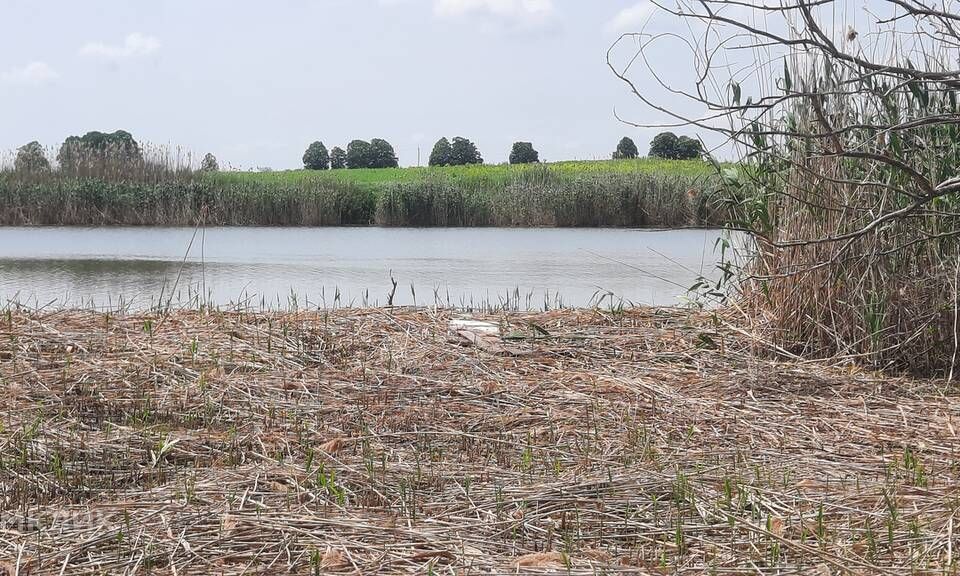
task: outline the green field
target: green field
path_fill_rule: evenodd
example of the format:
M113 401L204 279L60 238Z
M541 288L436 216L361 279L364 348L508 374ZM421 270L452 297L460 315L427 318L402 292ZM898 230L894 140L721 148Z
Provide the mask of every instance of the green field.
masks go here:
M162 175L155 170L109 177L76 177L53 172L36 175L0 174L0 225L192 225L202 212L210 225L334 226L339 225L569 227L670 227L718 225L722 219L708 199L715 186L712 167L705 162L641 159L523 165L482 165L451 167L309 171L182 173Z
M213 177L219 182L247 183L254 182L266 184L329 181L361 185L378 186L400 183L416 182L431 179L466 180L494 182L505 182L522 175L546 171L559 176L582 177L610 175L641 174L656 176L674 176L688 178L709 177L714 171L709 164L701 161L669 160L644 158L635 160L568 161L543 164L510 165L506 164L439 167L421 167L314 171L308 170L293 170L266 172L218 172Z
M710 174L712 170L710 164L697 160L668 160L653 158L641 158L633 160L564 161L551 163L514 165L506 164L490 164L438 167L419 167L315 171L309 170L290 170L266 172L218 172L218 177L247 181L253 179L264 181L274 181L278 179L289 181L320 178L354 182L383 183L418 180L433 175L461 178L482 177L487 178L498 177L503 178L519 173L546 169L563 174L580 175L594 173L666 173L692 176Z

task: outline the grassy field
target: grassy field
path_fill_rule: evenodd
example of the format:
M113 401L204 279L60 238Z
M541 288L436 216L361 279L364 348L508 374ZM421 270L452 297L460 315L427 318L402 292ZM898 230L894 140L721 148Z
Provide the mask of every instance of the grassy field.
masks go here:
M221 172L212 176L218 181L225 183L291 183L325 181L334 181L365 186L386 186L391 184L416 182L434 178L451 180L496 181L505 182L520 175L546 170L559 176L582 177L610 175L639 174L693 178L710 176L713 170L709 164L701 161L683 161L643 158L635 160L571 161L534 165L511 165L507 164L442 167L413 167L393 169L368 169L320 171L300 170L265 172Z
M123 175L72 177L55 172L32 175L0 172L0 225L194 225L203 212L209 225L273 225L302 226L377 225L389 226L640 227L716 226L723 218L707 199L715 186L710 165L697 161L643 160L627 161L567 162L538 165L318 171L179 173L164 178L155 170Z
M481 326L463 324L451 311L372 309L290 313L200 312L130 315L68 310L38 313L12 310L0 319L0 380L4 393L3 425L0 429L0 485L4 499L0 568L3 574L516 574L949 574L955 573L958 460L952 415L960 410L957 388L944 382L891 378L808 361L756 356L758 342L708 316L679 310L590 310L474 316Z

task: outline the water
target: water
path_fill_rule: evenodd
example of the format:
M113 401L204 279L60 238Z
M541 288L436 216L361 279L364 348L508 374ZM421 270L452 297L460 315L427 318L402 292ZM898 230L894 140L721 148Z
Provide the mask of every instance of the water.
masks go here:
M248 228L211 228L200 232L187 228L0 228L0 305L12 299L35 306L68 305L145 308L170 299L179 304L201 301L223 306L240 302L257 307L287 308L291 306L385 305L391 290L391 272L397 283L393 304L476 306L508 303L523 308L590 305L606 294L605 304L614 301L650 305L676 305L700 275L714 276L717 257L713 246L722 233L716 230L516 229L279 228Z

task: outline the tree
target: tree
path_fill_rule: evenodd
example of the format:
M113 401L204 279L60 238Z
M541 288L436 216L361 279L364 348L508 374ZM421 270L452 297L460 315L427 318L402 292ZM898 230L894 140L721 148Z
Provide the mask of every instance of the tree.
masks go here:
M372 168L396 168L399 166L398 159L394 149L390 143L383 139L375 138L370 141L367 158L367 167Z
M339 147L334 147L330 153L330 161L331 169L336 170L346 168L346 164L347 156L345 151Z
M434 146L428 162L429 166L447 166L451 165L453 151L450 142L446 137L442 137Z
M636 159L639 155L638 148L632 139L628 137L624 137L619 142L615 152L613 154L613 159Z
M648 154L650 157L668 159L676 159L677 149L679 140L675 134L671 132L663 132L656 135L651 142L650 149Z
M677 137L673 132L664 132L655 136L651 143L649 156L658 158L687 160L700 158L703 154L702 146L699 140L685 136Z
M471 141L462 137L455 137L453 140L451 156L451 165L463 165L482 164L483 160L475 144Z
M14 164L15 170L23 172L37 172L49 170L50 166L49 162L45 156L43 148L37 141L33 141L19 148L16 155Z
M348 144L346 154L346 167L350 169L369 168L370 147L370 143L362 140L353 140Z
M80 138L76 136L70 136L64 141L59 150L57 156L57 160L61 169L68 170L75 170L80 163L83 155L83 146Z
M87 149L114 159L123 160L142 159L142 153L138 144L129 132L119 130L112 133L104 133L95 131L87 132L80 140L81 145Z
M203 158L200 170L203 172L215 172L219 171L219 167L218 162L215 156L211 153L207 153Z
M539 162L539 154L533 147L532 143L528 142L514 142L509 158L510 164L522 164L535 163Z
M68 137L60 148L57 158L62 169L75 170L84 165L109 163L114 164L124 164L143 161L142 151L139 145L129 132L119 130L112 133L106 133L95 131L88 132L82 137L72 136Z
M700 141L696 139L685 136L679 136L676 149L676 158L681 160L698 159L702 157L704 152Z
M393 168L398 167L398 159L392 145L384 139L375 138L369 142L361 140L355 140L349 143L346 153L346 167L350 169L367 168Z
M316 141L309 145L302 158L304 167L309 170L325 170L329 169L330 163L330 157L327 149L322 142Z
M114 155L118 155L127 160L142 160L142 151L139 145L129 132L119 130L107 136L107 150Z

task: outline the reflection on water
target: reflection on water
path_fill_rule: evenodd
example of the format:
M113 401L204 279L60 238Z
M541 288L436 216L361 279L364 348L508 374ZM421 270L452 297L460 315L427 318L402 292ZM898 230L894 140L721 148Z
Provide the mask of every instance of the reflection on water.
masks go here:
M674 305L699 275L713 275L716 257L713 247L721 232L713 230L511 229L271 228L212 228L194 236L195 230L183 228L0 228L0 297L42 306L54 300L57 304L147 307L171 298L176 303L207 301L220 305L242 302L258 306L285 307L289 305L383 305L391 291L391 275L398 281L394 304L436 304L463 306L509 302L524 307L589 304L606 292L635 304Z

